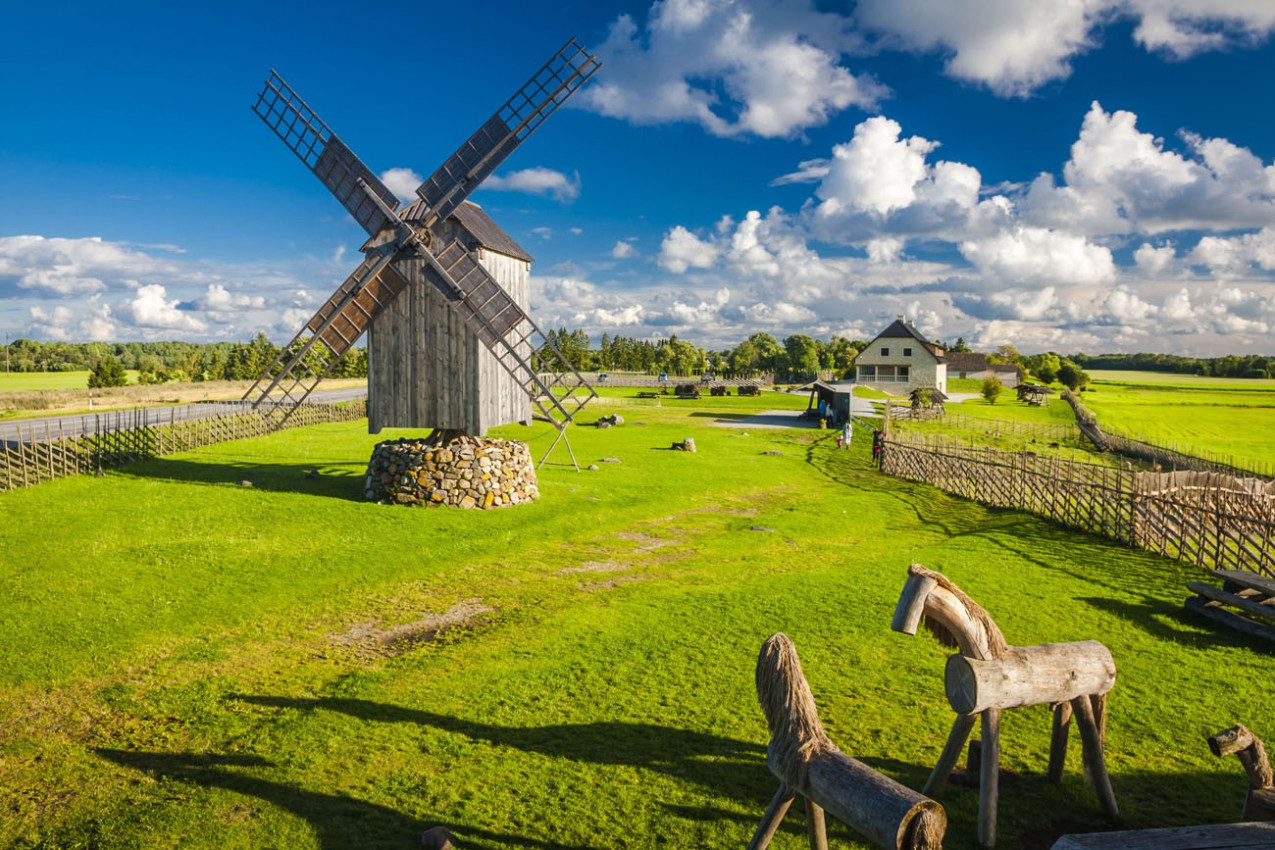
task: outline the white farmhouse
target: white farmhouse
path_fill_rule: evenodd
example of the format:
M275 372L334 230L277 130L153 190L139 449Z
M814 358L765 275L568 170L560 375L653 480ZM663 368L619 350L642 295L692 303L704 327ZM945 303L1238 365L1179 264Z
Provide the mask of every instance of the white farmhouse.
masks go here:
M905 394L918 387L933 387L946 394L947 369L944 349L928 340L901 315L870 342L855 361L857 382L893 394Z

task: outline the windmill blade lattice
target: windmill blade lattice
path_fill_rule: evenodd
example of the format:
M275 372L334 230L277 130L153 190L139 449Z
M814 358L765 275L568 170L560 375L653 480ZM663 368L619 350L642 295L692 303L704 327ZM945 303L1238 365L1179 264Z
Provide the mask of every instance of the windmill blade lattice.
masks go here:
M273 69L252 110L281 138L288 147L323 183L370 235L377 235L390 223L370 195L372 191L391 211L398 206L398 199L349 149Z
M491 173L551 114L592 76L600 66L600 62L585 51L573 38L556 53L472 136L432 175L417 188L416 193L428 207L432 216L426 220L427 226L446 219L468 196Z

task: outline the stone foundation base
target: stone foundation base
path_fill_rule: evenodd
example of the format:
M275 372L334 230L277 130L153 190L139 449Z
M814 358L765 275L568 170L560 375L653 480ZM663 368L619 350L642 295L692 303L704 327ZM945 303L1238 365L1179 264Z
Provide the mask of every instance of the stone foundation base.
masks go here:
M444 506L471 508L495 508L527 503L539 498L536 473L527 444L512 441L463 436L443 445L431 445L424 439L402 439L376 444L366 471L365 499L385 504Z

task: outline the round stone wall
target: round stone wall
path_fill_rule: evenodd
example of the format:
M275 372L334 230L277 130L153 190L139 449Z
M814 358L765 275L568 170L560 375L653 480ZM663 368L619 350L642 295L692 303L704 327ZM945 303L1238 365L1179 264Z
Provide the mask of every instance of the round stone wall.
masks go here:
M528 446L518 442L465 436L454 439L445 445L430 445L423 439L402 439L382 442L375 446L367 469L365 495L368 500L386 504L445 506L468 508L495 508L527 503L539 498L535 469Z

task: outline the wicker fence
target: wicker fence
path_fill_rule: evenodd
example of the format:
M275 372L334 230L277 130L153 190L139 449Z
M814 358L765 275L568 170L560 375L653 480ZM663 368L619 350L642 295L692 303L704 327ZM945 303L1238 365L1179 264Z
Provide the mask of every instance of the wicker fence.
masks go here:
M271 432L276 427L260 413L229 405L226 413L182 420L173 415L168 422L155 422L146 409L120 411L83 417L76 434L72 437L59 431L60 425L33 422L18 439L0 443L0 491L29 486L72 475L90 473L140 460L189 450L224 441L262 436ZM300 427L322 423L352 421L366 417L366 401L358 400L343 405L325 404L304 404L285 423L284 428Z
M1275 482L1202 471L1138 472L1031 452L1010 452L960 445L949 440L894 430L887 438L881 466L889 474L934 485L947 492L989 505L1029 511L1070 527L1094 533L1209 569L1244 569L1275 577Z

